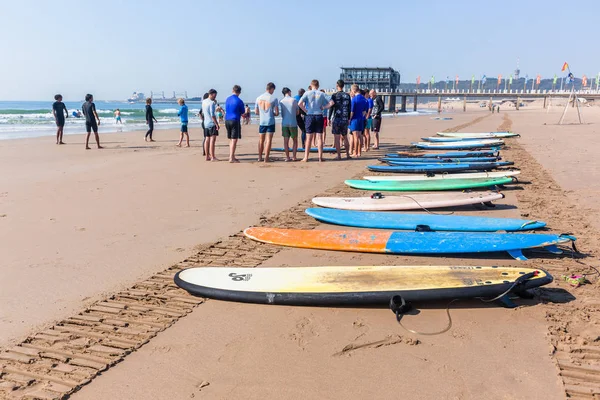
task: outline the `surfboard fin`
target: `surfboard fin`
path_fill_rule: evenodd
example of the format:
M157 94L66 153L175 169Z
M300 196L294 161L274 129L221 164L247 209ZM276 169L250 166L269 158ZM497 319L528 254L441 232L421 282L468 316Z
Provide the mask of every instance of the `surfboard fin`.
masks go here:
M510 296L506 295L504 296L503 296L497 300L503 307L508 308L515 308L518 306L508 297Z
M547 246L544 248L550 252L550 253L555 254L563 254L563 251L560 249L555 245L549 245L551 246Z
M523 255L522 250L523 249L515 249L511 250L506 251L515 259L521 261L527 261L527 258Z

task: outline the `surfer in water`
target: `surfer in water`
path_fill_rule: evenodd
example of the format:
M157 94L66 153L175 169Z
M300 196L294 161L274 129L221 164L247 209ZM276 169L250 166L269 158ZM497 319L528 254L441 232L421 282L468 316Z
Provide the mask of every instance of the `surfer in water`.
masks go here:
M98 150L103 148L100 144L98 132L98 127L101 122L96 110L95 104L93 102L93 95L88 94L84 97L86 102L82 105L82 112L85 117L86 121L86 129L87 133L86 140L86 150L90 150L89 144L89 140L92 130L94 131L95 139L97 144Z
M121 114L120 109L116 109L115 113L114 111L115 120L115 124L121 124L122 126Z
M62 101L62 95L58 94L54 96L55 100L52 107L53 113L57 127L56 144L66 144L62 140L63 136L63 132L65 123L65 118L68 118L68 112L65 105Z

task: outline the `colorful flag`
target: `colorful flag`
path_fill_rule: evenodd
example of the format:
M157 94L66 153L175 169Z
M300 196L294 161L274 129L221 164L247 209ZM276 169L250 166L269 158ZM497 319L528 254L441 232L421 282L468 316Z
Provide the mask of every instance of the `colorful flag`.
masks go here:
M435 78L432 74L432 76L430 81L433 86L435 83Z
M484 74L481 80L482 81L482 85L485 85L487 78L485 74Z
M536 80L536 84L539 85L540 85L541 79L541 77L538 73Z
M502 80L502 75L500 75L502 74L498 75L498 85L500 85Z
M511 73L509 81L509 85L512 85L513 80L513 76Z
M587 76L585 75L583 75L582 80L582 87L588 86L587 85Z
M472 77L471 84L473 85L475 81L475 77L473 74Z
M557 81L557 76L556 73L553 79L553 85L556 85Z
M420 85L421 81L421 79L419 75L416 80L416 84L419 85Z
M567 70L568 68L569 70L569 66L567 62L566 61L563 65L562 69L560 70L563 72Z

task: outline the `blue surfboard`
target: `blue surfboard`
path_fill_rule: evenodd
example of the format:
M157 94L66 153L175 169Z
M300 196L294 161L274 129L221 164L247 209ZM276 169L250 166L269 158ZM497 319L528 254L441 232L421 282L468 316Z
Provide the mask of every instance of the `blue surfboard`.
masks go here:
M451 158L474 157L494 157L499 156L498 152L494 150L482 150L478 151L452 151L440 153L415 153L407 152L389 153L384 156L387 157L396 157L400 158L404 157L417 158Z
M504 137L473 137L475 138L469 137L422 137L421 139L424 141L435 143L446 142L457 142L477 140L492 139L504 139Z
M433 166L456 165L482 166L492 165L493 163L496 167L507 166L511 166L515 163L511 161L485 162L452 162L436 161L432 160L432 161L426 163L422 162L406 161L386 161L387 164L394 166L413 166L417 167L426 166Z
M497 150L504 144L483 144L478 142L476 143L451 143L436 143L438 144L430 143L410 143L418 148L432 150L455 150L468 149L489 148Z
M505 218L496 218L450 215L438 215L415 213L383 212L355 211L323 208L308 208L305 212L312 217L320 221L331 224L364 228L383 229L406 230L454 231L475 232L520 231L537 229L545 226L546 222L530 220Z
M465 164L450 164L446 165L442 164L434 165L430 165L426 164L422 165L400 165L378 166L373 165L366 167L370 170L376 172L395 172L416 173L439 172L454 172L476 170L489 170L511 164L504 164L504 162L495 163Z
M441 163L460 163L483 162L494 162L500 159L497 157L474 157L452 158L411 158L389 157L384 157L379 159L380 161L385 162L395 162L426 163L434 164Z

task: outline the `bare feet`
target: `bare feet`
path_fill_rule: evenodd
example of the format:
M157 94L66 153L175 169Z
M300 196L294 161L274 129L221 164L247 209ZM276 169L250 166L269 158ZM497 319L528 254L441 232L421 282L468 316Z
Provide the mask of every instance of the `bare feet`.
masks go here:
M213 161L221 161L215 157L214 157L210 160Z
M188 148L190 147L190 146L189 144L184 147Z
M180 147L181 147L181 143L180 143L175 146Z
M90 150L91 148L88 146L86 146L86 150Z
M102 146L98 146L98 149L102 149L105 147Z
M155 142L156 141L152 139L148 140L151 142Z
M238 159L234 158L232 159L230 159L229 162L232 163L240 163L240 161Z
M295 157L291 159L293 160L291 161L297 162L295 161L300 161Z
M339 156L335 158L337 159L335 160L339 160L343 159Z
M303 162L308 162L308 159L304 158L301 160L299 161Z
M258 162L263 162L263 158L258 158Z
M324 159L323 158L319 158L318 161L320 162L324 162Z
M288 157L288 158L285 159L285 162L291 162L292 160L292 159Z

